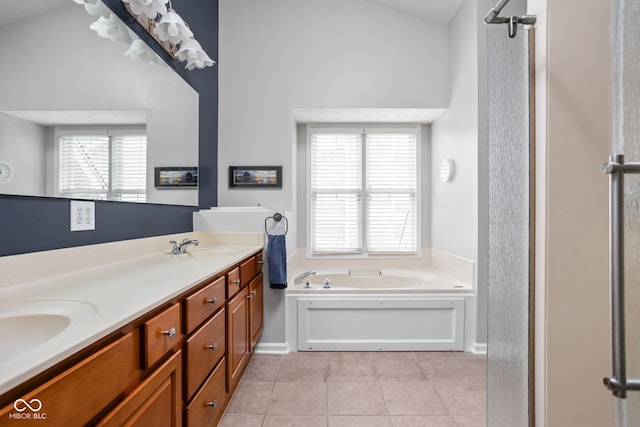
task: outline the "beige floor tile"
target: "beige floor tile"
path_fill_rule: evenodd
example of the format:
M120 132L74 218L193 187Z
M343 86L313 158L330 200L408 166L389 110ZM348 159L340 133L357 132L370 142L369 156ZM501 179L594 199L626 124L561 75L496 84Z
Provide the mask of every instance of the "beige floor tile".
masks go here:
M326 383L322 382L286 382L275 382L267 412L268 415L327 415L327 394Z
M449 382L447 381L439 382L434 385L438 394L452 415L456 416L461 415L482 415L486 414L486 388L485 381L479 379L469 378Z
M310 416L274 415L267 415L264 420L262 427L326 427L328 422L326 416Z
M225 413L217 427L261 427L263 424L264 415L231 414Z
M453 382L468 379L473 379L486 381L487 369L486 360L478 358L459 358L454 358L423 359L419 361L420 365L426 374L429 381L436 383L445 382Z
M380 383L388 411L390 415L450 415L445 405L432 385L428 382L384 382Z
M412 355L409 357L378 357L374 358L373 362L374 371L378 380L383 382L388 381L426 381L427 379L421 367Z
M328 411L328 415L388 415L383 395L378 383L358 382L331 382L327 383Z
M462 415L454 417L459 427L486 427L486 415Z
M296 381L303 382L326 381L327 363L326 353L323 357L296 357L286 358L282 360L278 373L276 377L276 381Z
M278 372L282 361L282 356L278 356L266 357L257 355L253 357L242 378L243 381L275 381Z
M388 416L328 416L328 426L331 427L392 427L391 421L390 421Z
M459 357L458 352L448 351L434 351L436 352L428 351L423 352L413 352L415 357L418 361L431 359Z
M339 353L329 353L327 364L327 381L342 381L351 382L364 381L366 382L377 381L369 354L357 352L352 353L344 352Z
M226 412L230 414L265 414L271 398L272 391L274 384L273 382L255 382L241 381L228 406Z
M380 359L415 359L414 352L406 351L384 351L380 352L369 352L370 357L375 360Z
M390 416L393 427L457 427L458 425L453 417L449 416Z

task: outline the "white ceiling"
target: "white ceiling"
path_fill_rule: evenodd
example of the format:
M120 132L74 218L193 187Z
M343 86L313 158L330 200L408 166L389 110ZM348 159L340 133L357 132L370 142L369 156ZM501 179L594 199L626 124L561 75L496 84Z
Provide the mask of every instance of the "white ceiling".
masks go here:
M396 10L418 16L442 24L447 25L455 15L460 6L464 0L369 0Z
M0 114L4 114L45 126L64 125L102 125L125 124L142 124L147 122L147 115L146 111L0 111Z

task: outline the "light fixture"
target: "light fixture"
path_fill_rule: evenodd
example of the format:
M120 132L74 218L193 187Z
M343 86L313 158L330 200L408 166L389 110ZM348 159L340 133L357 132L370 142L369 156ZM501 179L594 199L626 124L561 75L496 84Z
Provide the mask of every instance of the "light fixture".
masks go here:
M193 32L173 8L170 0L121 0L124 4L125 8L136 20L160 45L172 58L181 62L187 61L185 68L189 70L200 69L216 64L206 53L201 46L195 39ZM162 8L158 9L158 13L154 16L148 15L146 11L142 14L141 7L153 2L162 4ZM169 8L164 7L168 2Z
M167 12L166 4L170 0L122 0L122 2L129 5L132 12L136 15L144 15L148 18L152 20L156 19L159 14L166 14Z
M106 7L102 1L98 0L74 0L75 3L84 5L85 9L87 13L93 16L97 16L99 15L105 18L109 18L111 11Z
M178 14L173 9L169 9L166 14L162 15L160 21L155 26L153 31L161 41L168 41L174 44L178 44L189 40L193 37L193 33Z
M96 31L99 36L105 38L118 42L122 42L128 44L132 42L132 39L127 30L126 25L115 16L116 15L111 14L108 19L101 16L95 22L90 25L90 29Z
M139 60L144 62L148 62L166 66L166 65L150 47L144 42L138 38L135 38L132 42L129 48L124 54L134 60Z
M450 159L443 159L440 166L440 178L443 183L448 183L452 181L454 173L455 166L454 165L454 161Z
M196 68L202 69L208 66L211 66L216 62L211 59L201 47L201 45L194 39L192 38L182 43L176 54L177 59L182 62L187 61L185 68L192 70Z

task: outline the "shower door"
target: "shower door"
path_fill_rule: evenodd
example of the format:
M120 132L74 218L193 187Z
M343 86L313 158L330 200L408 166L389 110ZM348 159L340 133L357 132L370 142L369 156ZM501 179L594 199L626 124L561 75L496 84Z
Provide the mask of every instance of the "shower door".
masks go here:
M532 119L532 74L533 30L519 29L512 39L505 28L488 30L488 88L489 110L488 171L489 183L488 312L488 332L487 425L491 427L529 426L532 413L530 393L532 357L530 303L533 299L533 284L530 278L533 270L533 192L531 172L533 168Z
M640 28L638 24L640 17L640 3L636 0L616 0L614 4L613 23L613 119L613 155L603 170L610 176L611 296L612 358L612 376L605 379L607 386L616 397L617 426L640 426L640 311L637 306L640 301L640 60Z

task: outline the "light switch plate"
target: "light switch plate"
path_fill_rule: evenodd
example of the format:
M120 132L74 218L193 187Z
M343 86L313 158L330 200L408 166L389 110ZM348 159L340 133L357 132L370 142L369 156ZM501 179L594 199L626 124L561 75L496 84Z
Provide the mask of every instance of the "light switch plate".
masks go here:
M95 202L91 201L82 201L70 200L70 231L80 231L95 230Z

